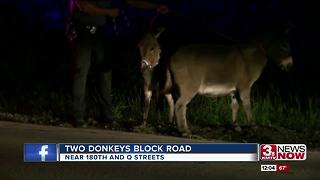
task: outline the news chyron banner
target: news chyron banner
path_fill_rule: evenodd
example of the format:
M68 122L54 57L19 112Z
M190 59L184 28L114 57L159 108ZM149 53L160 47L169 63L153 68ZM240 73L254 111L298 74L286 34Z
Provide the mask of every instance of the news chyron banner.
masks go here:
M83 143L81 144L77 143L55 144L30 144L26 143L24 146L24 161L27 162L101 162L149 162L171 162L212 161L216 161L225 162L229 161L238 162L242 162L259 161L259 145L254 143L236 144L238 143L214 144L153 144L128 143L126 144L93 144Z
M302 161L307 159L307 148L305 144L267 144L243 143L199 144L201 143L189 144L162 144L158 143L146 144L135 143L117 144L68 143L52 144L30 144L26 143L24 146L24 162L79 162L83 161L90 162L116 161L133 162L144 162L148 161L157 162L167 162L214 161L226 162L230 161L235 162L266 161ZM271 165L263 165L261 170L276 170L276 167ZM279 170L283 169L284 165L279 165L278 171Z

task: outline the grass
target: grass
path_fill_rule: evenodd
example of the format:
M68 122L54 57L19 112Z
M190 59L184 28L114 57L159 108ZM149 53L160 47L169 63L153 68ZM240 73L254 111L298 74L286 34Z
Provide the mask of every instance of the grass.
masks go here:
M308 129L320 129L320 115L319 102L314 99L306 99L307 103L306 107L302 108L299 99L293 96L290 98L289 102L284 102L279 94L276 91L267 93L267 96L263 97L257 93L253 93L252 100L251 99L253 117L257 124L263 126L279 126L295 130ZM210 125L218 125L232 122L231 121L231 109L230 105L231 101L229 97L210 98L198 96L188 105L188 119L195 124ZM242 124L246 124L246 117L240 103L240 109L238 115L238 121Z
M252 106L253 116L257 123L258 124L264 126L280 126L292 129L311 128L319 128L318 120L320 119L320 112L316 101L312 99L307 99L308 105L302 110L299 99L293 97L289 102L283 102L279 94L270 92L265 98L258 95L253 96L252 101ZM229 123L231 122L231 116L230 99L229 97L209 98L201 96L196 96L188 106L187 117L192 124L199 124L204 126L209 125L217 125ZM118 95L114 98L116 103L115 110L117 117L122 118L130 117L136 119L141 118L141 96L136 92L127 97ZM241 107L238 116L240 124L246 123L245 114ZM153 103L153 107L150 113L150 119L156 119L155 105ZM163 112L164 117L167 112Z
M253 116L258 125L267 126L279 126L295 130L306 129L320 129L320 115L319 102L315 99L307 99L302 107L300 99L296 96L290 96L289 100L284 102L278 92L274 90L267 93L264 97L256 91L252 94L252 108ZM61 119L64 115L68 114L68 110L71 99L69 95L63 94L63 92L56 92L36 91L26 96L21 96L13 98L7 98L0 95L0 112L6 112L24 114L32 116L47 116L44 119L56 118ZM188 104L187 118L191 123L204 126L227 124L231 122L231 113L230 100L229 96L224 97L212 98L201 96L197 96ZM142 100L141 91L135 90L125 95L120 92L114 93L113 98L114 102L114 107L113 111L116 118L124 120L129 118L135 121L141 121L142 113ZM95 116L97 110L94 98L88 96L88 111L90 116ZM238 121L242 124L246 123L245 114L240 103L240 110L238 116ZM155 102L153 102L150 113L150 119L156 119L157 115L155 108ZM168 112L161 112L164 116Z
M230 102L231 100L229 96L224 97L212 98L197 96L192 100L188 106L187 117L189 123L193 125L192 131L196 134L209 139L216 139L237 141L242 142L305 143L314 147L320 147L319 137L320 125L319 121L320 117L319 104L320 102L316 99L302 99L298 96L290 95L285 100L276 89L272 88L270 92L264 93L259 92L258 89L253 89L252 98L252 108L253 116L260 128L258 132L253 132L245 128L245 133L239 134L229 131L226 125L231 124L231 111ZM41 90L30 93L26 93L22 96L6 96L0 93L0 119L40 124L58 125L66 120L66 116L70 113L69 105L71 101L70 95L60 92L49 92ZM114 91L113 97L114 103L113 111L114 115L122 125L122 129L131 131L134 127L142 122L142 100L141 95L142 91L138 90L133 90L129 92ZM153 101L149 115L148 123L160 133L163 134L175 135L176 128L168 125L167 120L167 107L161 114L161 121L155 109L155 101ZM95 96L88 96L87 107L89 117L94 117L98 111ZM238 120L240 124L245 125L246 121L245 114L240 103L240 108L238 116Z

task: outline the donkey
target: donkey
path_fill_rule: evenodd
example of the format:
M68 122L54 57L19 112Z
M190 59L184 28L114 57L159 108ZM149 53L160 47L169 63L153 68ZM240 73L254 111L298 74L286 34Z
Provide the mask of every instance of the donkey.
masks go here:
M239 106L236 96L236 92L239 94L246 116L248 123L255 126L255 122L252 120L252 116L250 98L251 89L256 80L259 78L268 60L271 60L284 69L293 64L288 41L282 41L285 36L280 37L276 37L268 42L243 45L221 45L197 44L185 46L176 51L171 58L169 67L174 83L177 87L179 96L175 104L175 114L178 130L185 136L190 136L191 132L188 128L186 116L187 108L188 103L198 94L213 97L231 95L232 122L236 131L242 131L237 122L237 117Z
M139 42L138 45L140 53L141 59L141 68L140 68L144 81L144 89L143 87L144 95L143 120L142 128L146 126L149 112L150 108L150 103L152 98L153 92L156 92L156 99L159 100L159 93L164 94L166 99L169 106L169 121L172 122L174 114L174 104L173 99L170 93L165 94L159 91L166 86L169 87L171 86L170 81L166 81L171 77L168 70L166 74L167 77L161 78L162 74L163 67L158 67L164 64L159 65L160 56L161 52L160 46L157 40L161 34L164 30L164 28L160 28L155 32L151 33L151 32L147 33Z

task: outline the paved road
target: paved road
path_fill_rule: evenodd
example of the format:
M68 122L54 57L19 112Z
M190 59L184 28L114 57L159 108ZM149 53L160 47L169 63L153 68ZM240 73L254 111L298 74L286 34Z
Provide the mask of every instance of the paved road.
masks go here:
M90 163L23 163L23 144L27 142L30 143L57 143L61 142L72 143L86 143L90 142L101 143L145 143L156 142L160 143L189 142L200 142L198 141L180 138L141 134L112 131L103 130L85 129L66 128L26 124L0 121L0 180L32 179L36 180L45 179L52 179L56 180L61 179L97 179L120 180L125 179L154 180L159 179L163 180L170 179L181 179L185 180L194 179L258 179L294 179L320 179L320 152L308 152L308 157L307 161L301 162L291 162L291 173L260 172L260 164L255 162L249 163L219 163L215 162L205 163L180 163L175 163L171 162L167 163L158 162L148 163L141 162L133 163L125 163L121 162L111 163L106 162Z

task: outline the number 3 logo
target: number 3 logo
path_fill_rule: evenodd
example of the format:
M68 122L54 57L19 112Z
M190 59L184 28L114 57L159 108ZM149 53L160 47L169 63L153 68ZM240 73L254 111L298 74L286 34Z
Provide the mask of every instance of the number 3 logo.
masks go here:
M264 145L262 149L265 151L262 152L264 156L269 156L273 155L272 148L270 145L265 145L265 147Z

